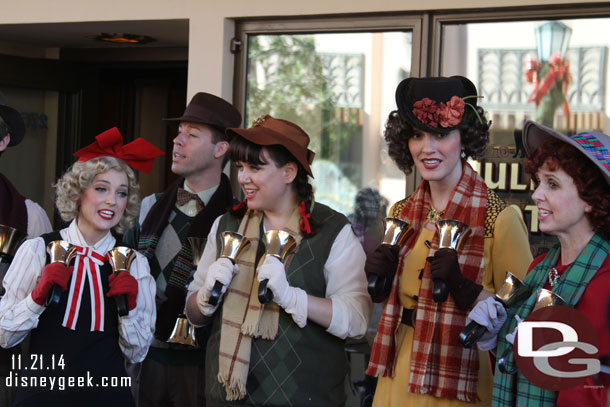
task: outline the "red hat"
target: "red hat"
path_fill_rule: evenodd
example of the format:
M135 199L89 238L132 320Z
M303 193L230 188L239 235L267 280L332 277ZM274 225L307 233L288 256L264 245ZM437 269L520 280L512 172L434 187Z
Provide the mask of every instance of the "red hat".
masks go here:
M121 134L116 127L114 127L96 136L96 141L74 153L73 155L79 158L79 162L84 162L96 157L109 156L121 159L127 163L130 167L146 173L150 172L155 157L165 154L164 152L142 138L139 138L123 146L123 139Z
M265 116L255 120L250 128L246 129L234 128L228 128L225 133L229 138L238 135L255 144L263 146L276 145L280 145L286 148L304 168L309 175L313 177L313 174L310 165L313 161L315 153L307 148L310 140L310 138L306 132L297 125L286 120L276 119L266 114Z

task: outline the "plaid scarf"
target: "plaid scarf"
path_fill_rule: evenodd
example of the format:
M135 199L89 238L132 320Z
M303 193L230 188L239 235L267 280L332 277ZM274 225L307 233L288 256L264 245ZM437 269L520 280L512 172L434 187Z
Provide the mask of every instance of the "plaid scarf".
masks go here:
M184 310L187 283L193 270L193 264L192 251L187 239L185 239L174 263L166 288L165 293L167 300L161 304L158 310L156 322L155 337L165 341L171 333L177 317ZM183 185L184 179L180 178L167 189L152 207L144 220L138 244L138 250L150 261L154 258L158 242L166 227L171 213L175 208L178 188ZM216 218L221 215L229 208L233 201L232 193L229 181L226 175L222 174L220 184L218 188L204 209L195 216L187 233L187 237L207 237L213 223Z
M478 378L478 350L464 348L456 342L460 332L464 327L467 312L458 309L451 295L445 303L437 304L432 299L432 282L428 262L425 263L419 294L410 370L409 392L433 395L433 396L473 402L478 401L476 390ZM444 218L458 220L471 227L472 233L463 241L458 258L462 275L481 284L484 266L484 229L487 189L484 182L468 163L464 163L462 176L455 189L446 210ZM399 301L399 283L405 260L418 238L414 234L400 250L400 259L392 290L379 324L368 367L367 374L377 376L393 376L397 354L396 339L402 311L402 307ZM425 180L407 202L400 216L418 231L422 230L430 204L429 187ZM430 251L430 256L439 248L436 233Z
M252 342L252 337L273 340L278 334L280 308L275 302L268 303L262 307L258 299L258 291L259 283L256 277L255 265L258 248L262 243L260 237L261 228L264 217L263 212L249 210L243 218L237 232L248 238L251 243L250 247L238 258L239 271L232 281L223 301L220 341L218 381L225 386L228 402L246 397L246 384L249 368ZM301 218L297 205L287 224L283 230L291 234L297 242L297 251L301 240L299 225ZM286 259L285 266L286 270L296 250ZM264 256L261 256L260 262L264 261Z
M610 242L598 234L595 234L568 269L564 272L552 290L559 295L571 306L575 306L585 291L588 284L603 264L610 250ZM492 400L493 406L519 406L524 405L549 406L556 406L557 392L540 388L530 383L520 372L514 375L504 374L496 368ZM546 255L542 261L531 271L527 275L523 282L532 289L532 294L519 306L513 306L507 310L507 321L503 326L498 335L497 355L502 355L507 348L512 346L506 341L506 335L513 332L517 325L516 314L525 319L531 312L535 303L537 290L544 287L550 270L556 265L560 257L561 251L560 245L556 244ZM512 351L507 359L507 368L512 369L516 365Z

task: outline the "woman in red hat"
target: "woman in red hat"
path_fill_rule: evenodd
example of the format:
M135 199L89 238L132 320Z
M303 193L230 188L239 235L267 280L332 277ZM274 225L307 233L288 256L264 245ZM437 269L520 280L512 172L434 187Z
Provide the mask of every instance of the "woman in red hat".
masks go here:
M111 231L121 233L133 223L138 211L138 184L132 167L147 172L151 169L153 157L164 154L142 138L124 146L121 135L115 127L97 136L95 143L73 154L80 158L56 183L56 206L63 220L70 223L68 227L27 241L19 248L4 280L6 293L0 302L0 346L13 347L30 334L30 355L14 359L10 378L17 389L14 406L64 405L111 406L133 406L129 382L124 367L125 360L136 362L143 360L151 341L155 318L154 285L146 259L138 253L129 271L115 274L104 256L118 244ZM76 247L76 254L70 266L56 262L48 264L50 260L45 249L49 242L63 240ZM125 296L127 303L127 315L119 317L114 297ZM60 286L62 293L57 304L48 301L54 286Z
M491 365L485 352L481 358L477 349L466 349L458 343L459 334L465 328L468 311L476 302L490 296L500 288L508 270L517 276L523 276L531 257L526 229L519 208L505 204L484 182L465 159L482 154L489 139L489 126L482 108L477 106L477 89L467 78L456 76L448 78L408 78L400 83L396 92L397 111L391 112L386 125L385 135L390 156L405 173L410 173L415 167L424 180L411 196L394 204L389 215L407 221L415 231L402 247L381 246L368 255L365 269L368 275L376 274L393 282L390 291L375 301L387 301L378 328L367 373L379 377L373 406L429 406L489 405L491 397ZM456 220L470 227L471 233L463 237L459 251L440 247L435 225L439 220ZM449 297L434 295L433 288L438 281L444 283Z
M503 362L503 369L496 368L493 393L493 405L509 407L526 405L547 406L607 406L608 387L596 382L593 376L560 383L565 377L535 380L539 386L527 379L520 370L513 374L503 373L514 369L515 361L512 346L518 324L532 312L539 288L551 290L588 320L599 341L599 357L610 355L610 337L605 313L610 295L610 136L597 132L587 132L569 136L529 120L524 126L523 134L524 147L528 155L525 165L526 171L534 176L537 186L531 197L538 208L539 229L543 232L557 237L558 243L547 252L534 259L523 282L531 289L531 296L508 308L508 315L505 324L498 324L494 314L490 314L479 304L470 312L473 319L482 324L497 326L497 355L507 355ZM573 364L579 365L573 352L565 358L572 358ZM552 366L560 367L560 361L554 360ZM578 335L586 336L581 330Z
M230 212L217 219L212 228L193 282L189 287L188 316L196 324L208 323L213 319L212 332L207 346L206 365L214 374L206 375L206 398L209 405L233 405L237 399L240 405L293 406L315 405L343 406L346 398L344 385L348 367L344 347L345 337L362 337L366 331L372 305L366 290L366 279L363 271L365 254L346 217L320 203L316 203L308 177L313 175L310 167L314 154L308 147L310 137L294 123L267 116L258 120L248 129L228 129L227 134L232 137L228 155L238 168L238 181L247 199ZM296 240L296 249L283 263L273 256L264 256L263 233L273 230L284 230ZM235 267L227 258L219 258L220 234L224 231L236 231L250 240L251 246L239 258ZM209 298L216 281L223 283L224 297L220 305L210 305ZM266 279L274 301L261 305L258 295L259 284Z

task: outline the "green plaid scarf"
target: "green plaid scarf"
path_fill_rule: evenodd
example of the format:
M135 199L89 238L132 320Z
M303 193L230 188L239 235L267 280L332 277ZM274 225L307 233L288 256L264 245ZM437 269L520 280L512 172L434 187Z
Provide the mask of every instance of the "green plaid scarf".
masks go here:
M572 307L578 303L588 284L602 265L610 250L610 243L599 234L595 234L568 269L564 272L552 290L563 298ZM554 407L556 404L557 392L543 389L532 384L519 372L514 375L504 374L496 367L492 402L492 406L520 406L529 405ZM508 333L512 333L517 325L516 314L524 319L530 314L535 302L537 289L544 287L550 269L557 264L561 252L559 243L550 250L542 261L524 278L524 283L533 290L531 294L520 306L514 306L508 309L507 321L499 332L497 354L501 355L510 345L505 338ZM511 352L507 360L507 369L515 368L514 356Z

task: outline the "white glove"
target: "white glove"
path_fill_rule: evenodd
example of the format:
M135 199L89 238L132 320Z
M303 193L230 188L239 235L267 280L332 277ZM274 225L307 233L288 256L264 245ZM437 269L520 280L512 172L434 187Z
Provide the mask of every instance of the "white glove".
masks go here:
M228 258L218 258L215 262L210 265L206 274L205 280L203 285L197 294L197 305L202 314L208 317L212 316L220 304L223 296L230 284L234 276L239 271L238 266L233 264ZM208 303L211 293L216 281L218 281L223 284L221 295L216 305L211 305Z
M467 325L472 321L474 321L487 329L486 333L482 335L482 336L477 343L478 348L485 351L495 349L497 342L497 335L507 318L507 314L502 304L493 297L490 297L477 303L470 312L465 320Z
M519 315L515 315L515 318L518 322L517 326L515 328L512 333L507 334L505 338L512 346L514 344L514 340L517 332L518 326L523 320Z
M270 256L266 256L265 261L257 268L257 278L259 282L268 279L267 287L273 292L273 301L283 308L287 313L291 314L296 324L302 329L307 323L307 295L305 291L299 288L291 287L288 282L283 264L276 257Z

